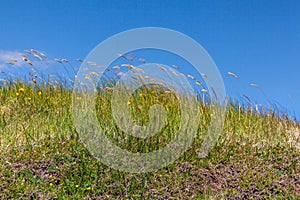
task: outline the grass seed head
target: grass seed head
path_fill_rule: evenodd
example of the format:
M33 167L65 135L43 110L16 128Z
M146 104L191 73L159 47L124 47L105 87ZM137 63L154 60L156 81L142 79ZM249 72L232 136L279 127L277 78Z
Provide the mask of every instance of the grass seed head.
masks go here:
M139 58L138 60L143 63L146 63L146 60L142 58Z
M35 54L33 54L34 56L35 57L41 61L43 60L39 55Z
M14 62L6 62L6 64L13 65L14 65Z
M239 77L235 74L231 72L228 72L229 75L235 78L237 78Z
M202 77L207 78L208 76L204 73L200 73Z
M45 58L47 58L47 57L44 53L40 53L41 56Z
M250 85L256 88L259 88L259 85L255 84L256 83L251 83Z
M63 62L59 59L54 59L56 62L61 63Z
M196 81L196 84L200 86L203 84L199 81Z

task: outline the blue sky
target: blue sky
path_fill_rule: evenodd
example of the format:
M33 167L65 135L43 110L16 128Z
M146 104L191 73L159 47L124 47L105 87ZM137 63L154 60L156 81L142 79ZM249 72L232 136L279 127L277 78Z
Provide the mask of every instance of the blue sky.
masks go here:
M0 1L0 59L5 63L6 55L21 52L25 49L36 49L46 53L49 57L73 59L86 57L91 50L102 41L114 34L130 29L149 26L169 28L179 31L193 38L206 49L217 65L223 77L226 89L229 96L239 99L245 94L258 103L267 104L269 102L281 104L280 111L294 113L300 118L300 88L298 83L300 72L300 1L229 1L129 1L45 1ZM15 67L7 68L1 64L0 71L6 72L13 69L15 74L23 74L22 69ZM238 81L227 74L228 70L239 75ZM260 90L250 86L250 82L260 85ZM48 71L57 71L55 66ZM47 63L52 66L52 62Z

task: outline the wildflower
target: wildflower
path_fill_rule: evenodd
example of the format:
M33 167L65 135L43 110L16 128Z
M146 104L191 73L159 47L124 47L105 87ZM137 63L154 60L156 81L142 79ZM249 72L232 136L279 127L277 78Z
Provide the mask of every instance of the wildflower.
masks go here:
M129 105L132 103L129 101L126 103Z
M20 93L16 92L16 96L19 96L19 94Z
M22 93L26 90L23 88L19 88L19 92Z
M52 187L53 185L53 183L48 184Z
M235 78L237 78L239 77L235 74L231 72L228 72L229 75Z
M41 96L42 94L41 90L40 92L39 90L38 95Z
M143 97L143 93L140 93L139 96L142 97Z
M29 97L26 99L30 101L30 100L33 98Z
M4 113L4 110L0 109L0 113Z
M78 186L80 185L75 185L76 188L80 187Z

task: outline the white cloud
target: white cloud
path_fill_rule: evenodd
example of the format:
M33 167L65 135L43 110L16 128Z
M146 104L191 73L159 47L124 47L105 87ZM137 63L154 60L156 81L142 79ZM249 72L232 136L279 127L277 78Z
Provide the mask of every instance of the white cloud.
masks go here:
M21 52L15 51L8 51L0 50L0 69L8 68L10 65L5 63L10 62L12 62L14 63L14 66L20 67L24 65L25 63L22 59ZM13 59L15 59L19 62L13 62L12 60Z

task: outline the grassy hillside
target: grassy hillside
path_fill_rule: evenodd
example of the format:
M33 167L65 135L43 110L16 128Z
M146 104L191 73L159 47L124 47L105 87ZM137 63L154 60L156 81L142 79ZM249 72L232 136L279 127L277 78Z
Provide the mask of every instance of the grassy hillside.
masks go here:
M211 106L199 101L200 116L197 137L192 146L187 152L172 164L160 170L148 173L134 174L114 170L101 163L88 152L80 141L74 126L71 111L72 93L62 86L46 84L42 86L26 84L19 82L0 88L0 199L36 198L51 199L62 198L71 199L75 198L82 199L161 199L172 198L177 199L234 198L268 198L272 199L297 198L300 194L300 173L298 126L296 122L275 114L271 111L250 109L237 104L230 104L227 109L223 132L217 143L207 157L201 159L198 154L211 117ZM148 88L135 95L128 104L132 117L140 124L147 123L148 117L149 102L159 101L167 110L169 123L160 136L154 137L148 141L140 141L133 137L126 137L122 131L114 124L110 107L110 99L111 93L109 89L97 96L97 115L99 123L107 131L107 135L121 147L134 152L149 152L165 144L173 137L171 133L177 128L180 113L176 99L170 94L159 95L156 88Z

